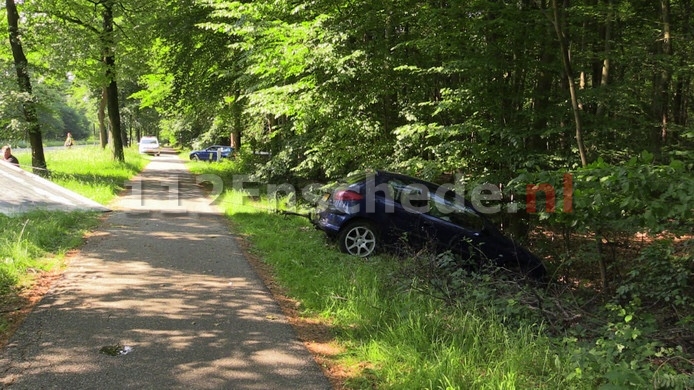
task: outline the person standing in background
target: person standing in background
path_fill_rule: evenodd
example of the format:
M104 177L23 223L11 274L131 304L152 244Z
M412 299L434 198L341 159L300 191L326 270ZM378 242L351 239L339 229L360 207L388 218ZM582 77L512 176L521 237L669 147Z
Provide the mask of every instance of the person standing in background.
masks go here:
M73 138L70 132L68 132L67 135L67 137L64 144L65 147L70 148L73 144Z

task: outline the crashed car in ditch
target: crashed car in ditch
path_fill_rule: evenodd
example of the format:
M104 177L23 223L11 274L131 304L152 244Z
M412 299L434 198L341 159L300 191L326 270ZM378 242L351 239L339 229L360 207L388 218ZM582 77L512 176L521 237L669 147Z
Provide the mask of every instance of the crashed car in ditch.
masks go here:
M530 252L505 236L489 222L487 218L449 188L409 176L383 171L378 171L371 173L362 173L347 178L326 190L318 202L315 210L311 215L312 223L330 237L336 239L342 252L361 257L369 257L377 251L403 242L403 236L409 244L422 245L441 253L449 252L461 259L476 259L483 262L488 261L505 268L517 270L532 278L543 279L547 272L541 260Z

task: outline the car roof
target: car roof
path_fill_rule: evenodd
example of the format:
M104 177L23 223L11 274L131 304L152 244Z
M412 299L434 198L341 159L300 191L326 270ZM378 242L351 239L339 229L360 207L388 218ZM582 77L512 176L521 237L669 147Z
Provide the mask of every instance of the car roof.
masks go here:
M382 182L386 181L389 179L398 179L408 184L413 184L413 183L425 185L432 193L436 193L441 186L446 184L439 184L435 183L415 177L407 175L389 171L381 170L376 170L373 174L380 177L377 181ZM460 197L464 202L465 205L474 209L474 208L469 200L465 198L465 194L459 194L454 190L452 190L456 197Z
M214 144L216 145L211 145L203 147L203 148L197 150L203 150L215 147L218 148L231 148L231 146L225 145L218 145Z
M439 187L441 185L415 177L403 174L387 171L382 170L378 170L374 173L378 176L382 176L388 178L392 178L399 179L405 182L412 183L418 183L423 184L432 189Z

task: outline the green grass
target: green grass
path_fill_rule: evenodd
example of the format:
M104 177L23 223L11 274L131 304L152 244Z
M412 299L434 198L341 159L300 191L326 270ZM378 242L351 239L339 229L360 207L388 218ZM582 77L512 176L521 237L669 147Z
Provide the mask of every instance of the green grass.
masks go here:
M64 255L67 251L81 244L84 233L98 224L98 214L78 212L69 213L61 212L35 211L23 215L10 217L0 214L0 226L3 232L0 238L0 294L8 293L19 287L27 285L31 281L31 277L38 271L48 271L61 266Z
M125 163L118 163L113 160L111 151L102 149L97 146L84 146L77 148L46 151L45 156L51 180L58 184L98 202L102 204L108 204L125 186L125 182L143 168L149 160L148 157L140 155L135 148L125 148ZM31 157L29 153L15 154L24 168L30 171Z

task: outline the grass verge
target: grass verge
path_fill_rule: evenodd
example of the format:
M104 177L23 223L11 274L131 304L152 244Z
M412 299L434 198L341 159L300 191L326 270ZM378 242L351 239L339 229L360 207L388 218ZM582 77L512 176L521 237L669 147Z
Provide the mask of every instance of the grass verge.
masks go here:
M50 150L45 152L46 161L50 174L50 179L56 183L102 204L108 204L124 187L125 182L135 174L141 171L149 160L146 156L142 156L133 148L125 148L125 163L120 163L113 160L111 151L102 149L97 146L81 146L77 148ZM30 171L31 155L26 152L16 154L23 168Z

